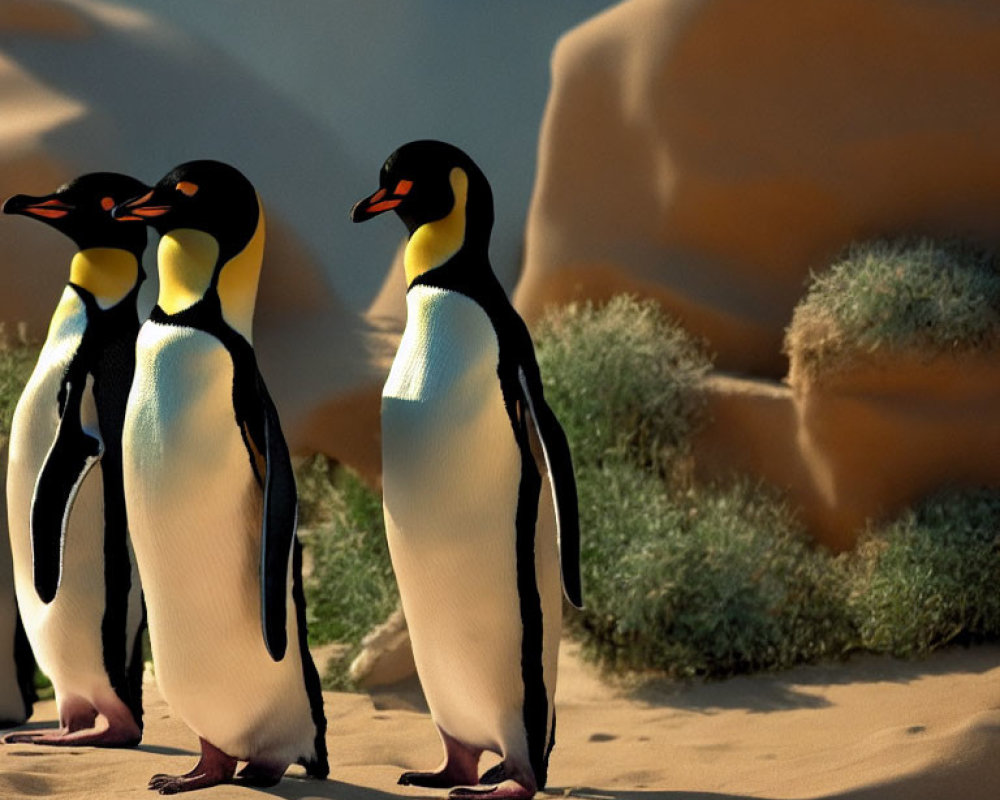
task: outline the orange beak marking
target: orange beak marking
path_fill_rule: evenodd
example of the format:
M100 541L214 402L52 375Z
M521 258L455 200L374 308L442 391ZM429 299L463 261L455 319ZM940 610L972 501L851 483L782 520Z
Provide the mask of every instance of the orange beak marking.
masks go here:
M392 199L372 204L367 208L370 213L378 213L392 209L398 206L402 201L399 199Z
M400 180L393 191L394 195L399 195L406 196L413 187L413 181L407 180Z
M45 208L41 206L34 206L25 208L27 212L40 217L52 219L57 219L67 216L69 212L67 210L59 208Z
M153 192L152 190L141 197L134 200L127 204L127 207L132 208L141 205L147 201L152 197Z
M151 206L149 207L134 207L132 212L142 218L158 217L170 211L170 206Z

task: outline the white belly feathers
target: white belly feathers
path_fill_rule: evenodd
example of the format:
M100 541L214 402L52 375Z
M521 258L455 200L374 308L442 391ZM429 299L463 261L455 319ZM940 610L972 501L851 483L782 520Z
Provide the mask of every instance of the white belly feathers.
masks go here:
M519 719L523 694L519 666L521 631L516 573L515 518L521 463L497 377L498 343L489 318L478 304L461 294L420 286L408 291L408 323L383 392L382 406L384 499L389 546L408 624L411 630L415 660L431 711L438 725L464 741L493 749L509 740L508 720Z
M291 761L313 750L309 703L303 684L301 654L293 644L279 663L267 654L261 629L259 571L262 498L233 411L233 363L218 339L195 329L146 322L138 334L136 372L125 425L125 487L136 555L143 576L157 681L166 699L195 731L232 756L244 759L261 752ZM288 641L298 642L295 604L288 601Z

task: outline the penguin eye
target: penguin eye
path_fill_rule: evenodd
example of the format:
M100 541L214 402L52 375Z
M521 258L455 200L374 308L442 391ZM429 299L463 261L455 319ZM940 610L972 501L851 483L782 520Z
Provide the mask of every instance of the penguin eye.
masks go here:
M186 181L180 181L175 186L176 190L188 197L193 197L199 189L199 185Z
M109 196L104 196L100 201L101 208L105 211L110 211L116 204L113 198Z
M408 194L413 185L413 181L407 180L400 180L396 186L393 193L398 196Z

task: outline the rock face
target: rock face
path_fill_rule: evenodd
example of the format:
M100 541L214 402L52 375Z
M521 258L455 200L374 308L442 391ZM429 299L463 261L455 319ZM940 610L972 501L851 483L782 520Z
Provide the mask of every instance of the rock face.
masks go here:
M781 342L810 271L822 269L852 241L908 234L969 238L992 250L1000 249L1000 107L994 96L1000 83L1000 10L993 2L855 0L818 4L786 0L628 0L585 22L559 40L552 61L552 86L541 133L538 172L527 225L525 267L515 300L530 320L547 305L582 298L602 299L623 291L655 298L687 328L708 341L719 368L758 380L715 377L708 386L710 422L697 438L696 454L703 477L749 472L785 488L818 539L836 549L850 547L865 519L893 513L928 492L956 482L1000 485L995 407L1000 399L1000 376L990 357L958 359L890 358L826 379L778 385L788 369Z
M1000 485L1000 420L994 410L1000 406L1000 353L926 358L918 354L896 354L864 360L832 374L799 379L793 387L762 381L715 376L707 382L708 422L695 438L694 451L699 473L706 478L723 478L733 472L754 475L784 489L792 503L800 509L803 522L817 541L837 551L851 548L867 522L893 516L930 493L951 486Z
M589 20L560 39L552 60L552 86L541 134L538 169L527 229L525 271L516 296L520 308L534 318L546 304L629 291L655 297L688 328L711 341L720 368L774 377L785 374L781 338L810 269L819 269L852 240L905 233L970 237L992 247L1000 243L1000 122L1000 9L988 0L954 3L944 0L844 0L820 5L789 0L629 0Z

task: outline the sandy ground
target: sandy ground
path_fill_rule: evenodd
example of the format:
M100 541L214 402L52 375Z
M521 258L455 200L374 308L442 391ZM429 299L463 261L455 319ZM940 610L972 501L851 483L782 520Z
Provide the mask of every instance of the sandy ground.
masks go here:
M610 687L570 644L563 649L559 690L559 740L552 758L547 796L605 800L708 800L837 798L841 800L994 800L1000 793L1000 646L952 650L915 663L861 656L843 664L806 667L782 673L707 684L653 683L638 690ZM371 799L444 795L395 786L400 770L436 766L440 757L439 744L417 686L412 682L373 695L328 693L326 697L333 778L324 782L305 779L297 766L274 790L256 790L232 786L213 787L196 795L204 800L252 800L256 797ZM153 797L143 786L153 772L186 772L196 761L197 740L147 683L145 744L133 751L76 748L57 750L21 745L0 748L0 796L6 800L44 796L66 800ZM54 724L54 703L40 703L34 720Z

